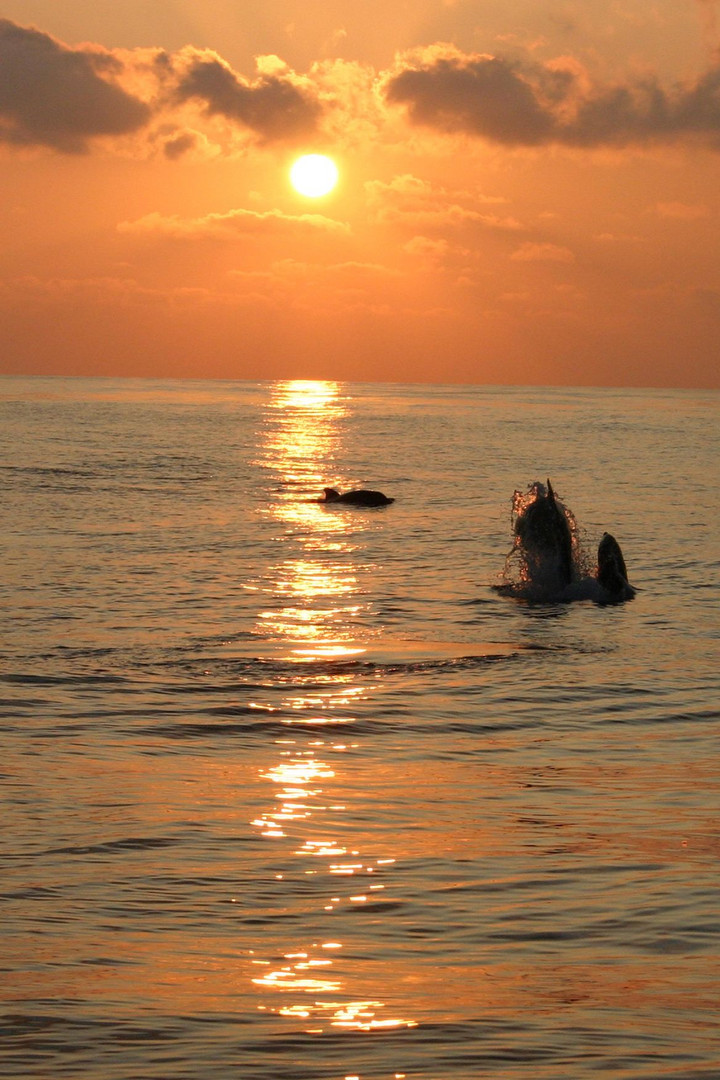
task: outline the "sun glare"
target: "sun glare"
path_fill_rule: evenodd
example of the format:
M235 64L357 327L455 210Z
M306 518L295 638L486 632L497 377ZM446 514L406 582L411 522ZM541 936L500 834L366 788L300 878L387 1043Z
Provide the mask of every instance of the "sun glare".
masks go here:
M293 187L301 195L312 198L320 197L329 193L336 185L338 178L338 170L334 162L328 156L317 154L308 154L296 159L290 171L290 179Z

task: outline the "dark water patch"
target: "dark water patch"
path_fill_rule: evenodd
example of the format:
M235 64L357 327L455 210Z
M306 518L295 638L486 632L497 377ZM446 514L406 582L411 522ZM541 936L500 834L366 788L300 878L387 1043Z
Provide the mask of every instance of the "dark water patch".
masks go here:
M34 901L38 900L45 901L55 901L61 894L61 889L42 886L30 886L28 887L0 893L0 900L10 900Z
M34 714L37 709L49 707L52 703L50 699L32 698L0 698L0 708L6 708L12 710L11 715L15 715L19 716L24 715L24 709Z
M238 887L238 879L236 875L219 875L215 874L201 875L173 874L159 873L152 877L152 887L170 892L178 890L185 893L189 890L197 889L203 892L210 890L222 893L221 901L225 903L233 903L234 892ZM215 837L212 842L212 846L220 849L224 846L235 848L239 844L245 845L258 842L256 837L242 836Z
M473 736L486 735L491 736L506 733L535 729L542 726L542 717L519 717L515 719L503 717L489 721L485 719L462 721L450 720L446 719L432 725L434 732L441 737L447 735L469 735ZM444 750L440 748L435 751L433 756L438 760L448 759L455 760L458 756L470 754L475 757L478 747L470 751L466 748L460 751L452 747ZM422 730L426 733L428 725L424 725ZM487 752L484 746L482 752Z
M283 716L288 717L294 715L292 711L274 707L253 704L249 705L243 705L239 703L229 703L224 705L210 706L203 710L205 714L213 716L231 716L252 715L256 717L262 715L276 720Z
M83 720L96 721L112 719L122 721L134 718L171 717L185 717L189 715L251 716L255 717L275 714L277 711L283 716L283 710L267 707L252 705L230 704L219 706L208 706L204 708L193 699L191 708L184 700L184 692L180 689L171 695L169 689L166 694L175 698L176 703L158 704L150 699L146 704L131 708L101 704L91 710L70 710L65 707L61 708L61 716L57 718L60 725L58 734L68 733L73 730L73 725L64 720ZM86 730L93 725L78 725L74 726L77 731ZM132 728L127 731L137 732L139 728ZM296 716L295 712L286 714ZM137 694L143 693L138 689ZM50 734L43 732L38 734Z
M90 855L123 853L129 851L144 851L169 847L176 845L182 841L171 838L131 837L119 840L104 842L99 844L80 846L74 845L50 849L44 854L51 855L65 854L83 856Z
M45 466L20 466L0 465L0 472L9 475L51 477L67 477L94 478L101 475L96 471L77 467Z
M132 966L136 965L138 961L131 960L123 958L99 956L85 959L81 959L77 962L81 965L96 967L109 967Z
M216 750L222 751L226 739L258 738L265 744L268 738L287 736L290 730L313 732L318 734L342 731L348 729L355 735L378 733L388 728L387 721L342 717L304 715L289 711L284 718L269 716L240 723L230 721L223 723L203 722L149 725L128 730L127 734L152 736L180 743L202 741L207 746L217 740ZM139 752L149 754L154 752L152 748L139 748Z
M260 721L253 721L246 723L187 723L148 725L138 728L129 729L127 735L141 734L175 741L194 740L205 740L220 737L224 740L229 737L236 738L256 734L270 735L274 731L284 730L279 723ZM145 754L154 754L154 749L145 747L139 750Z
M66 660L80 660L91 659L95 660L116 654L118 650L107 647L82 647L70 646L59 644L52 653L38 654L37 659L52 659L58 656L62 657Z
M109 674L70 674L56 675L34 674L24 672L0 674L0 681L11 685L70 686L76 688L86 686L94 687L108 685L117 686L129 683L125 676Z
M720 714L714 710L675 711L671 702L656 701L654 697L646 704L641 701L622 701L609 705L599 702L593 711L601 715L603 723L621 726L625 724L636 726L673 726L716 724L720 719ZM625 692L632 697L634 693L631 688ZM642 696L642 691L637 691L638 697Z
M697 708L690 710L683 710L676 712L670 712L667 717L668 721L680 723L706 723L715 724L720 723L720 708Z

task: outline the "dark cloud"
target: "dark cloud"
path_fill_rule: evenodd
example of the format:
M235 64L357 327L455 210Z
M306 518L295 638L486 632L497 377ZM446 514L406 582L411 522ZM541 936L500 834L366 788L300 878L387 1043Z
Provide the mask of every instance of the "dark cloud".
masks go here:
M41 31L21 27L6 19L0 19L0 141L22 145L44 145L66 153L86 152L90 138L105 135L120 135L135 131L146 123L150 115L149 107L107 79L122 70L120 62L109 53L88 48L70 49Z
M684 93L678 103L677 110L677 121L687 130L699 132L713 132L720 135L720 64L706 72L695 85Z
M166 158L170 160L176 160L180 158L190 151L194 149L197 144L197 137L195 133L191 132L183 132L170 138L166 139L163 145L163 152Z
M656 139L666 139L672 136L673 123L671 107L666 95L653 81L633 86L616 86L597 92L579 105L575 120L559 128L556 136L562 141L584 146L619 145Z
M201 101L209 115L222 115L234 122L239 122L267 139L280 139L309 132L315 127L321 111L319 103L284 75L265 75L253 84L244 82L218 57L197 56L190 64L178 83L177 95L180 100L195 99Z
M277 61L252 82L242 79L217 54L188 47L174 56L162 50L141 50L120 54L91 44L70 48L44 32L0 18L0 142L22 145L43 145L65 153L85 153L93 137L125 135L141 129L153 119L173 123L173 112L177 105L194 100L208 116L221 115L265 140L290 139L314 130L322 111L314 90ZM187 134L164 142L164 152L170 159L179 158L194 146L194 136ZM146 102L123 89L122 79L133 79L133 87L142 86Z
M653 76L610 86L593 86L587 75L574 65L522 66L494 57L439 56L417 67L409 66L392 76L385 87L388 102L405 106L412 122L440 130L483 137L507 145L535 145L553 143L587 147L606 147L699 137L720 150L720 66L712 68L692 84L665 89Z
M388 101L405 105L413 122L452 132L463 131L505 143L530 144L544 142L553 128L552 119L539 103L531 86L505 61L492 56L465 60L438 58L432 66L419 69L406 69L391 80L387 88Z

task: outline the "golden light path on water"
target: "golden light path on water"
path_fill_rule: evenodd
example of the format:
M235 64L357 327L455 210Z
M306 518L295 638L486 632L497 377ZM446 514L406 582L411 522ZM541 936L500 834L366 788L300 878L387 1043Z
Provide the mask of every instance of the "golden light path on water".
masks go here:
M365 572L357 540L352 540L349 518L329 511L317 499L341 470L342 422L348 410L338 385L331 382L297 381L274 384L261 435L261 465L275 477L273 496L267 512L282 530L277 539L282 556L268 579L253 583L259 599L256 632L277 645L281 659L297 666L297 675L288 680L281 709L298 717L288 722L301 736L275 739L277 758L260 770L260 777L270 788L268 807L251 823L268 842L291 846L304 878L320 880L319 907L329 917L344 906L361 907L384 890L385 884L378 880L396 861L388 852L369 857L339 838L340 828L331 824L353 809L338 794L348 786L339 762L356 746L349 739L312 737L322 731L352 730L356 706L368 696L350 669L328 670L327 662L349 661L362 656L368 644L358 638L358 616L365 610L361 579ZM351 964L343 959L343 941L331 939L297 943L275 958L253 955L253 983L264 996L257 1009L307 1022L307 1033L321 1034L325 1028L364 1031L416 1026L412 1019L384 1016L382 996L353 998Z

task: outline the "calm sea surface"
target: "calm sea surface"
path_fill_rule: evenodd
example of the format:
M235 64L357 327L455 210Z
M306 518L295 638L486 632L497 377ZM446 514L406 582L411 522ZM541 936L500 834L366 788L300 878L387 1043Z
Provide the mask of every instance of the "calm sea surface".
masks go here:
M719 1076L720 634L720 394L697 392L474 388L318 383L189 383L0 378L0 463L4 518L2 536L0 936L0 1074L42 1080L406 1080L664 1078L716 1080ZM496 592L510 545L512 491L548 477L579 523L589 553L606 528L620 540L638 597L625 605L529 604ZM380 487L397 502L379 510L317 504L324 485Z

